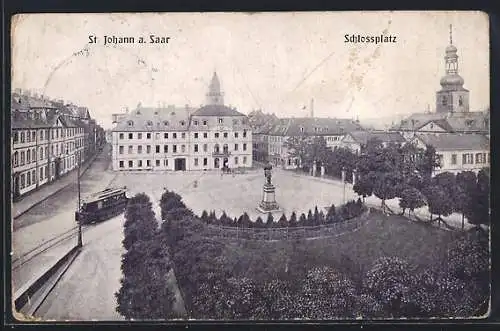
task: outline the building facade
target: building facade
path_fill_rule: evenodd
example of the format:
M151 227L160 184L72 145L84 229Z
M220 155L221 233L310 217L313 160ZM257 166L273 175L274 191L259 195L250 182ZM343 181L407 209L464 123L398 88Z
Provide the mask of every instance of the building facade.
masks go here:
M316 118L308 117L306 118L287 118L280 120L280 123L267 132L262 139L267 142L268 148L268 158L270 162L276 166L282 167L285 169L293 169L300 166L300 160L290 155L289 147L287 142L293 137L305 137L311 141L316 137L322 137L326 142L327 147L333 149L342 147L342 140L346 134L363 129L358 122L348 119L324 118Z
M180 108L172 106L155 108L144 107L140 105L125 118L117 122L116 126L112 131L112 149L113 169L117 171L143 170L160 171L209 170L214 169L252 167L252 132L247 116L225 105L223 95L220 89L220 83L216 73L214 73L207 95L207 105L197 109L188 107Z
M77 167L79 162L85 162L89 156L84 154L84 128L79 121L78 114L72 112L70 105L66 105L60 100L54 101L38 96L32 96L17 90L11 97L11 149L12 171L12 195L15 200L48 183L56 180Z
M396 132L359 131L355 131L349 133L343 138L341 143L343 147L348 149L357 154L361 154L366 147L368 142L373 139L377 140L385 147L391 144L401 146L407 142L405 138L400 133Z
M449 134L445 135L423 134L419 134L411 141L419 148L425 148L429 145L435 148L437 157L440 165L433 172L433 176L443 172L450 172L456 174L463 171L472 171L477 174L481 169L490 167L490 141L486 136L479 134Z

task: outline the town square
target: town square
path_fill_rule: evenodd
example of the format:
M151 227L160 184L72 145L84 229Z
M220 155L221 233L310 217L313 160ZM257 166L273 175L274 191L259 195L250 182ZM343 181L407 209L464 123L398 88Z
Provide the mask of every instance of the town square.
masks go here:
M268 37L254 31L244 15L239 22L220 14L167 14L178 34L156 31L166 20L135 17L157 35L168 35L166 45L132 49L132 45L99 46L95 36L80 52L53 61L57 69L45 82L31 83L21 71L11 95L11 191L12 203L11 270L14 318L25 321L245 320L249 321L483 318L488 314L490 299L490 113L487 83L487 30L479 14L440 13L433 19L401 13L381 13L324 14L364 22L366 31L351 35L373 36L391 42L343 42L344 32L311 43L311 54L293 45L294 33L310 37L319 26L333 28L337 23L316 22L314 12L296 16L311 30L296 28L287 14L256 14L255 25L277 24ZM428 38L409 38L407 19L414 25L433 24L437 36L422 55L429 64L413 69L406 61L416 55L398 44L405 43L418 50ZM75 35L84 35L82 26L107 26L110 31L96 30L95 35L115 36L120 14L114 19L92 16L76 16ZM17 31L19 39L47 18L28 17ZM67 90L66 77L77 73L93 85ZM242 35L262 44L256 53L235 38ZM350 79L342 76L334 58L349 62ZM58 35L67 18L49 24L48 35ZM191 41L214 34L221 35L209 47ZM465 22L470 22L484 38L472 41ZM374 71L392 70L395 54L404 54L393 75ZM377 17L390 18L391 34L383 31ZM344 47L346 52L332 53L323 43ZM136 27L122 35L140 35L146 32ZM470 43L479 42L481 52L471 52ZM192 51L181 57L175 48ZM194 26L209 24L198 33ZM48 58L53 50L42 49Z

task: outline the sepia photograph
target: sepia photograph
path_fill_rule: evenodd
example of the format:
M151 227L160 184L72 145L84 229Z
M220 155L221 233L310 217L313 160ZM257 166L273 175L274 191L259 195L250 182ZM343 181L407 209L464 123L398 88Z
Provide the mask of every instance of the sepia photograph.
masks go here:
M16 14L11 22L11 231L10 266L13 316L19 321L313 321L485 319L491 312L490 177L490 47L488 14L477 11L319 11L303 12L76 13Z

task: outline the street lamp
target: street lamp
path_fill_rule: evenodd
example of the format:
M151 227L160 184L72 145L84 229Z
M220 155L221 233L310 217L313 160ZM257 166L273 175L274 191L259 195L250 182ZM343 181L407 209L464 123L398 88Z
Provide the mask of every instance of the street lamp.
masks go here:
M77 174L77 180L78 196L78 200L77 213L79 213L81 208L81 204L80 185L80 172L81 158L81 154L82 153L78 152ZM83 246L82 239L82 230L81 221L82 215L78 214L80 216L77 218L78 228L78 242L77 246L81 247Z
M345 167L342 167L342 171L341 173L343 185L343 204L345 204L345 196L346 192L345 194L346 186L346 172Z

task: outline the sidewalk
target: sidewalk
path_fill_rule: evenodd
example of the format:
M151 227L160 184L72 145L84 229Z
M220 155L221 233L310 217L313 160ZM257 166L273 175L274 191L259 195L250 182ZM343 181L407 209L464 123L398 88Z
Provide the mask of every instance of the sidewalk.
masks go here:
M312 180L328 183L341 187L343 186L342 181L328 178L320 177L315 177L305 174L301 174L294 172L289 172L295 177L306 177ZM458 213L454 213L446 217L441 217L445 222L452 227L457 229L461 229L462 225L462 215ZM424 221L428 221L430 216L427 205L422 208L417 209L411 214L416 216ZM394 198L396 199L386 200L386 205L393 211L397 213L403 211L399 206L399 198ZM365 201L367 203L376 206L381 206L381 200L373 195L366 198ZM350 190L355 194L353 191L353 185L350 183L346 183L346 190ZM474 227L465 220L464 225L465 230ZM435 218L438 215L434 215ZM437 221L436 224L437 227Z
M63 177L53 182L45 184L39 189L21 198L21 200L12 204L12 216L14 220L41 202L60 191L69 185L75 182L77 169L74 169L63 175ZM82 176L95 160L99 154L98 152L82 165L80 169L80 177Z

